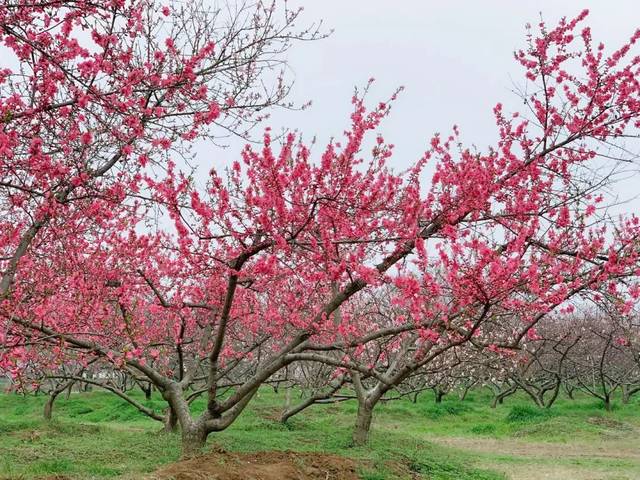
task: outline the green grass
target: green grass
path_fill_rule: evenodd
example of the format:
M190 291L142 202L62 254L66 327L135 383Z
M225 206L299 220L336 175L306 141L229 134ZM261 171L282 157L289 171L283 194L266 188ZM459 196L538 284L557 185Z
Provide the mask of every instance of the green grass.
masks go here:
M573 401L562 397L551 410L538 409L524 396L512 396L496 409L491 409L489 394L480 390L471 392L463 403L450 394L440 405L435 403L431 394L424 393L415 404L407 400L382 403L376 410L370 445L363 448L352 448L350 437L357 405L349 402L334 405L312 407L284 425L276 421L284 402L284 391L277 394L270 389L262 389L255 400L232 427L209 437L209 445L216 445L230 451L291 450L302 452L326 452L349 456L362 462L362 479L420 478L438 480L496 480L508 478L505 473L530 468L551 468L555 465L570 469L609 472L612 479L640 478L640 459L632 458L581 455L551 458L544 454L527 456L503 447L519 442L534 445L579 445L584 448L640 442L640 398L628 405L617 404L612 412L605 412L600 403L584 396ZM161 425L143 416L126 403L106 392L95 391L58 399L54 408L54 420L48 423L42 419L44 396L0 395L0 478L32 479L63 475L74 479L137 478L179 458L179 434L160 434ZM165 406L159 396L147 401L139 394L138 400L159 410ZM396 477L399 463L410 477ZM202 400L192 406L197 411L205 407Z

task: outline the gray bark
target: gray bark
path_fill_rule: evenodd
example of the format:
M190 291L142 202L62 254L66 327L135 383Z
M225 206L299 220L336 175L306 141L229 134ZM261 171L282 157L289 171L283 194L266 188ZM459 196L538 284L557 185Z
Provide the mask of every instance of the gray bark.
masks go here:
M366 401L364 402L359 402L355 426L353 434L353 442L354 446L362 446L367 444L369 439L369 434L373 416L373 406L368 404L370 403Z

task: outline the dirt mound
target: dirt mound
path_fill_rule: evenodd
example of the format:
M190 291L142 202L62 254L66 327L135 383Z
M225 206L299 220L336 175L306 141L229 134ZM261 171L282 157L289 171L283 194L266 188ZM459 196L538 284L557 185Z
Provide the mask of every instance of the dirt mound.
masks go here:
M244 454L216 451L203 456L178 462L164 467L151 476L148 480L357 480L361 478L356 474L357 464L353 460L335 455L286 452L263 452Z

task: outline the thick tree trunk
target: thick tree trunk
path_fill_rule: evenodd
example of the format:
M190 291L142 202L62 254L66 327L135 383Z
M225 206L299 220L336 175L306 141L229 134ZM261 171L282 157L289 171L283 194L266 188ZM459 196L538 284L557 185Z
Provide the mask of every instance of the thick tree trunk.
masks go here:
M355 372L351 372L352 379L358 401L358 408L355 426L352 438L354 446L362 446L368 443L374 408L380 400L390 388L389 384L384 386L379 384L374 388L370 390L366 390L361 380L359 373Z
M439 404L440 403L442 403L442 400L444 396L446 393L440 390L435 390L435 402Z
M204 428L195 424L187 427L182 426L182 458L191 458L200 454L206 443L207 434Z
M369 404L366 400L365 402L359 402L355 427L353 434L353 442L354 446L362 446L368 443L370 429L373 416L373 406Z
M207 417L204 413L195 421L191 415L189 404L183 396L183 392L178 384L169 384L162 392L163 398L169 403L169 413L167 411L168 423L170 423L172 414L176 418L181 430L181 454L182 458L190 458L199 455L205 445L208 434L211 430L207 430Z
M604 406L606 411L611 411L612 408L610 396L609 395L605 395L604 400Z

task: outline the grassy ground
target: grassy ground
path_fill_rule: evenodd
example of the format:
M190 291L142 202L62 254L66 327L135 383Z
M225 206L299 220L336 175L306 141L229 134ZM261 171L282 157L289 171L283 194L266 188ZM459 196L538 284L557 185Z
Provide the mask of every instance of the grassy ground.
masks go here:
M395 465L402 463L412 471L411 478L450 480L549 479L631 480L640 478L640 399L628 405L616 404L613 412L605 412L599 403L587 397L576 400L560 399L550 411L538 410L523 396L511 397L495 410L490 408L487 393L480 391L472 392L463 403L450 395L438 406L427 392L414 404L406 400L381 405L376 414L370 447L350 448L350 437L356 406L352 403L313 407L283 426L276 420L284 401L284 392L277 394L265 389L235 424L227 431L209 436L209 444L231 451L286 450L331 452L362 460L361 477L365 480L394 478ZM53 421L46 423L41 416L44 397L21 397L13 395L0 395L0 479L54 478L58 475L71 479L136 478L178 458L179 436L158 433L162 425L143 417L122 401L103 391L72 395L69 400L61 398L56 402ZM162 407L162 402L155 398L147 403Z

